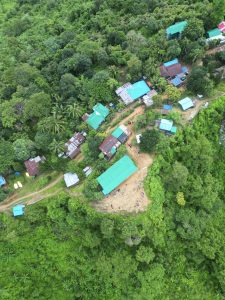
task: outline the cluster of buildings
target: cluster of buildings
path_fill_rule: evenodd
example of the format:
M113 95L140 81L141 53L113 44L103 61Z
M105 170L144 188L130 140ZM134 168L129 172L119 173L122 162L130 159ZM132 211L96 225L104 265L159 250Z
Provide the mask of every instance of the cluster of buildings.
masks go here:
M214 40L219 40L221 44L225 42L225 35L222 34L225 33L225 21L223 21L219 24L218 24L217 28L215 28L207 32L207 36L206 43L209 43L213 41Z
M148 81L147 84L145 80L141 80L132 84L130 82L125 84L117 89L116 92L117 96L119 96L122 102L126 105L128 105L139 99L141 99L141 97L146 106L151 106L153 103L152 97L157 94L157 93Z
M188 73L188 69L186 66L182 66L182 65L177 58L176 59L166 62L162 65L160 67L160 72L161 76L165 78L169 83L176 87L178 87L182 86L185 82L187 78Z
M107 137L105 139L101 144L99 147L100 150L103 154L106 159L109 160L116 154L118 148L127 141L130 134L130 133L127 127L123 125L121 125L118 127Z

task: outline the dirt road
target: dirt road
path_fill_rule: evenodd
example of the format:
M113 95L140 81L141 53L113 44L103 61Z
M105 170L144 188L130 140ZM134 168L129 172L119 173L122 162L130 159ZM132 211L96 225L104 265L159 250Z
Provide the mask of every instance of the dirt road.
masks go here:
M5 200L7 201L2 202L0 206L0 212L2 212L10 208L11 206L21 202L22 201L24 202L22 203L32 204L33 201L35 203L43 199L55 194L55 192L51 194L47 195L42 195L42 193L46 191L56 185L63 177L63 175L60 175L60 176L49 184L44 188L36 192L28 194L22 197L16 197L16 195L13 196L7 199ZM59 192L58 190L57 192Z

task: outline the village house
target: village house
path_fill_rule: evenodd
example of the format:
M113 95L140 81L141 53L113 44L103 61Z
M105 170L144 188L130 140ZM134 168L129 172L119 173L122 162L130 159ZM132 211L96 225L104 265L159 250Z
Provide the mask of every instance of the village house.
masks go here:
M185 97L185 98L177 102L181 105L181 106L184 112L185 111L189 109L194 107L194 103L191 98L187 97Z
M115 129L110 136L109 136L103 141L99 147L100 151L103 153L105 158L109 160L116 154L117 150L120 146L120 145L125 143L127 141L130 134L130 133L125 125L121 125Z
M173 121L171 120L163 119L159 119L161 120L156 120L156 127L158 127L160 131L164 132L165 134L170 135L176 134L177 130L176 126L173 125Z
M72 173L68 172L70 173L65 173L64 176L64 180L67 188L68 186L68 188L76 185L80 182L78 181L80 181L77 174L76 173Z
M26 169L27 172L29 176L37 176L39 173L39 166L41 162L42 164L45 160L45 157L44 156L40 157L42 156L38 156L34 158L31 158L28 160L24 162Z
M100 125L104 122L106 118L109 114L109 109L100 103L97 103L93 108L93 113L90 114L90 115L86 113L82 118L90 127L96 130L100 127Z
M140 98L149 93L151 89L150 88L147 83L143 80L141 80L133 84L129 83L124 84L124 85L116 90L116 93L124 103L126 105L128 105L132 103L136 100Z
M102 174L97 178L98 183L101 185L103 194L106 195L113 191L116 188L123 182L127 179L134 173L138 170L138 169L134 163L129 156L125 155Z
M160 65L160 72L161 76L168 80L169 83L176 87L179 87L183 85L187 77L188 73L188 69L186 66L182 66L179 62L178 59L174 59L174 60L164 63L161 67Z
M80 153L80 148L83 143L84 143L87 134L84 132L77 132L79 133L75 133L65 144L65 153L66 157L73 159Z
M166 29L167 39L170 39L181 38L182 33L188 24L187 21L180 21L182 22L178 22L170 26Z
M216 28L213 29L208 31L207 33L207 37L206 42L208 44L213 41L215 40L219 40L221 44L225 42L225 36L223 35L223 31L221 30L224 30L222 26L221 25L222 29Z

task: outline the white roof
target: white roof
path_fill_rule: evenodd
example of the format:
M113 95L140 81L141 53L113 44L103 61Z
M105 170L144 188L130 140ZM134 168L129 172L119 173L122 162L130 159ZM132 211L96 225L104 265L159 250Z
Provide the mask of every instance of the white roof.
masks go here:
M79 179L76 173L65 173L64 176L64 180L67 187L70 187L77 184L78 182L79 184Z

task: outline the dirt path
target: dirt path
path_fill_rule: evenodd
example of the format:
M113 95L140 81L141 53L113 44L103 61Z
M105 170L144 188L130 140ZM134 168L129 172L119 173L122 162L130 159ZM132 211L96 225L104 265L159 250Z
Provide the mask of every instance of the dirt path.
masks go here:
M111 132L112 131L117 127L122 124L124 124L129 121L132 120L133 120L139 115L143 114L144 112L144 107L145 109L144 105L141 105L134 109L134 111L128 116L119 122L116 126L108 128L106 132L107 133ZM113 121L112 122L116 120L116 117Z
M23 201L23 203L32 204L32 200L35 203L43 199L55 194L55 192L51 194L47 195L43 195L42 193L56 185L63 177L63 175L60 175L58 178L53 181L48 185L44 188L40 190L33 193L28 194L22 197L17 198L16 195L13 196L7 199L0 205L0 212L7 210L11 206L20 202ZM33 199L28 199L31 198Z

